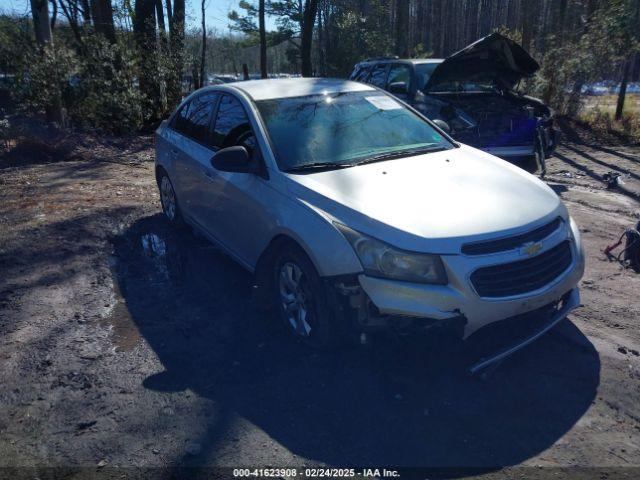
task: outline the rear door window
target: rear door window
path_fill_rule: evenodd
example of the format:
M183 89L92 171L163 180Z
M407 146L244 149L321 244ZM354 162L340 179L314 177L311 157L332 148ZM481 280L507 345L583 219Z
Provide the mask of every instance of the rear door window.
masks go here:
M378 87L383 88L386 86L387 70L387 64L379 64L374 67L369 78L368 83Z

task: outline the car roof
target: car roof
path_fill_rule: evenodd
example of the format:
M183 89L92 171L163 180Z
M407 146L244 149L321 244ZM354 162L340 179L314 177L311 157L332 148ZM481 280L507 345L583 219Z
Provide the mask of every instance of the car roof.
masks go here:
M374 88L364 84L347 80L328 78L286 78L282 79L268 79L252 80L228 83L224 86L234 88L245 93L255 101L283 98L287 98L326 93L330 93L364 91L373 91Z
M443 59L439 59L432 58L428 59L411 59L406 61L408 61L415 64L432 64L441 63L445 60Z
M357 65L370 65L378 63L410 63L415 65L422 64L437 64L442 63L445 59L428 58L430 59L410 59L388 58L378 58L374 59L370 59L362 61Z

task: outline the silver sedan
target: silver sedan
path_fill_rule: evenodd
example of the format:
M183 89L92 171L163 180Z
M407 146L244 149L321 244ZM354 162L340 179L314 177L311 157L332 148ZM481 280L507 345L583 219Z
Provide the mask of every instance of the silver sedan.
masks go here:
M515 166L479 150L457 143L415 110L377 88L355 82L331 79L283 79L251 81L206 87L191 94L156 133L156 174L165 215L174 226L191 225L255 274L259 301L277 307L282 322L294 336L310 346L324 348L382 327L411 332L444 327L463 340L480 331L504 331L524 322L527 334L512 341L471 367L476 370L504 357L541 336L579 304L578 282L585 267L579 232L560 199L545 183Z

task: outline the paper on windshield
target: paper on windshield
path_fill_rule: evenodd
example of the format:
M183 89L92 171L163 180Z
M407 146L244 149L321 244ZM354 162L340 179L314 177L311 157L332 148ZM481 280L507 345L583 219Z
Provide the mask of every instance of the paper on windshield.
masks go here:
M377 108L381 110L388 110L401 109L402 107L401 105L391 98L386 96L373 96L371 97L365 97L365 101L366 100Z

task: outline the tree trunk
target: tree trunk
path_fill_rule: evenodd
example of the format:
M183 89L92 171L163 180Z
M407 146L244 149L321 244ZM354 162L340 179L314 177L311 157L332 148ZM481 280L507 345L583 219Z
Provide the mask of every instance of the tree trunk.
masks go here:
M52 32L54 31L56 23L57 17L57 4L56 0L51 0L52 8L53 9L50 22L50 28Z
M620 86L615 114L615 120L617 121L621 120L624 108L627 87L632 59L631 58L624 61L623 73L621 81Z
M161 109L161 102L160 85L158 81L158 70L156 44L156 27L155 0L136 0L135 8L134 29L134 35L138 50L139 60L139 86L141 93L149 99L151 111L151 121L157 119Z
M327 7L327 0L325 0L319 5L318 12L318 39L319 65L320 76L324 77L327 76L327 33L326 29Z
M46 44L52 44L52 34L49 19L48 0L31 0L31 7L34 25L34 29L37 43L42 47Z
M565 26L567 7L567 0L560 0L558 7L558 18L556 27L556 31L559 38L559 42L561 45L564 40L565 30Z
M90 25L92 20L91 13L91 8L89 2L89 0L80 0L80 4L82 9L83 20L85 24L86 25ZM65 5L61 1L61 6Z
M314 25L316 17L318 4L318 0L306 0L303 12L303 17L301 33L301 73L303 77L309 77L313 76L313 70L311 56Z
M49 19L48 0L30 0L36 40L40 48L41 55L46 55L46 48L53 48L53 43L50 20ZM45 105L46 121L52 124L64 125L64 121L60 96L57 92L52 94L49 105ZM54 90L57 90L57 85Z
M155 0L155 5L156 13L158 28L162 39L166 32L166 27L165 23L163 7L162 0Z
M200 85L201 87L205 86L206 79L205 74L206 51L207 45L207 38L205 16L205 0L201 0L202 27L202 44L200 66Z
M170 108L174 107L182 100L182 75L184 67L184 51L185 29L185 0L174 0L172 9L170 0L167 0L167 11L173 11L169 15L170 39L171 64L170 69L167 88L168 103Z
M171 0L166 0L167 19L168 19L169 28L171 31L172 25L172 7Z
M116 39L111 0L92 0L91 4L92 6L93 19L96 32L102 34L112 44L116 44Z
M402 58L408 57L408 36L409 6L410 8L409 0L401 0L396 3L396 54Z
M533 14L535 6L533 0L523 0L521 10L521 20L522 42L522 46L526 51L530 50L533 37Z
M259 0L259 25L260 47L260 64L261 78L268 78L267 65L267 52L266 37L265 14L265 0Z

